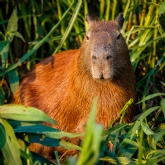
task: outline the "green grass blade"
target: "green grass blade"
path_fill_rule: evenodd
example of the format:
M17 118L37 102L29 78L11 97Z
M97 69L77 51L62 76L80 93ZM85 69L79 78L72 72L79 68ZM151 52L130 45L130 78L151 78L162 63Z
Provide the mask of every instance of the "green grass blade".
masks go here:
M56 54L60 49L68 36L72 28L77 16L79 11L82 4L82 0L78 0L77 7L76 5L75 12L73 14L71 19L65 32L58 46L55 50L53 54ZM71 6L73 4L72 2Z
M165 96L165 93L155 93L147 96L137 103L138 104L143 102L154 98L155 97L161 96Z
M78 160L77 165L91 165L97 162L98 159L100 146L103 128L101 125L95 124L96 112L97 107L97 103L95 99L94 101L91 112L85 131L84 139L83 140L83 145L82 151Z
M151 108L150 108L146 111L142 113L143 114L139 117L138 121L139 120L142 122L148 115L157 110L161 107L160 106L156 106Z

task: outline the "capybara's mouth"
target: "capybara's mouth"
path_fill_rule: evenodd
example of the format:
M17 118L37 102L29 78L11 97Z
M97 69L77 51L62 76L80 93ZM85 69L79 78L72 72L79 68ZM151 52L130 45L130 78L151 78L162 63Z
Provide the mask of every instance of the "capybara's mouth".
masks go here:
M106 79L102 77L100 78L94 78L95 81L102 83L111 81L110 77L109 79Z

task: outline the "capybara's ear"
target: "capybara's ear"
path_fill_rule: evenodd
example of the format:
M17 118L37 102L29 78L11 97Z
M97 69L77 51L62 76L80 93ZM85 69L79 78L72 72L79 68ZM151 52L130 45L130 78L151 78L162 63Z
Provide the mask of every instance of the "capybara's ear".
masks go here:
M92 21L91 16L90 18L89 14L86 14L85 20L86 20L89 25Z
M121 29L123 25L124 21L123 14L122 13L118 13L120 14L116 17L115 21L117 22L119 29Z

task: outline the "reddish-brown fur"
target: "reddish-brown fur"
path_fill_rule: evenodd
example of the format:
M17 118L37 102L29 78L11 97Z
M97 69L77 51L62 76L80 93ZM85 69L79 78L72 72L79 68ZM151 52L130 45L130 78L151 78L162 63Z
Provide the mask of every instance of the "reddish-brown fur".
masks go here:
M119 120L121 110L127 101L131 98L135 99L135 76L132 69L129 57L128 49L122 36L119 32L121 26L121 15L114 21L94 21L88 20L89 24L89 32L85 38L80 49L65 51L53 56L47 58L40 62L32 72L28 73L26 77L22 82L18 90L14 96L16 103L33 106L42 110L58 122L58 128L63 131L78 133L82 133L88 118L94 97L98 97L97 118L97 122L101 124L106 128L107 128L111 121ZM44 147L40 145L33 145L31 149L42 154L46 157L50 157L53 152L53 148ZM107 50L104 52L105 47L101 48L102 42L103 46L108 45L108 52L111 56L111 59L101 60L95 63L95 58L92 62L91 51L93 54L94 48L98 47L94 54L101 56L104 54L107 58ZM128 108L124 120L126 122L130 122L135 112L135 107L134 104ZM96 68L93 72L97 72L97 76L102 74L102 76L96 79L91 71L96 63ZM101 34L107 34L108 37L104 36L101 40ZM71 142L77 143L78 139L71 140ZM120 40L115 38L120 34ZM107 65L104 72L104 63ZM106 77L104 74L106 71Z

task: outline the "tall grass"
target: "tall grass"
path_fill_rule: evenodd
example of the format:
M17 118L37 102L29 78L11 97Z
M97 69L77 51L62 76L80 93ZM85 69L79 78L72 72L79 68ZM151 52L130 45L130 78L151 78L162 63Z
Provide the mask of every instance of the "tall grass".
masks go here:
M143 114L131 124L125 124L121 122L118 125L111 127L107 130L103 131L100 126L95 125L94 118L89 119L91 125L86 127L85 137L89 135L90 139L84 138L83 148L60 141L58 137L66 136L73 137L80 135L68 134L61 134L59 130L51 130L51 128L45 127L34 122L32 118L27 119L23 116L22 111L24 107L13 107L6 105L0 107L0 146L1 150L0 155L0 160L1 164L8 164L11 160L16 164L38 164L45 161L49 164L50 162L37 157L30 152L27 147L30 143L34 141L33 133L39 143L42 136L42 134L48 138L52 144L67 147L72 147L82 151L78 159L72 158L67 160L67 164L88 164L92 161L92 164L102 164L106 161L112 164L153 164L164 163L164 130L165 98L164 100L165 92L165 40L164 42L165 34L165 2L152 0L148 1L103 0L97 1L77 0L79 1L68 0L46 1L29 1L13 0L9 1L0 1L0 6L4 6L0 11L0 45L1 65L0 74L1 78L0 83L0 105L11 102L12 93L19 87L19 79L39 61L46 57L58 52L79 47L83 39L83 36L88 27L83 16L88 13L95 18L108 20L113 19L121 12L124 14L125 20L124 25L121 31L125 39L129 49L132 65L136 74L138 103L136 108ZM98 143L97 147L90 148L90 144L88 144L88 140ZM111 143L114 147L112 153L105 147ZM53 121L45 116L42 121L52 122ZM98 139L92 136L100 129ZM21 115L21 119L15 118L10 118L17 115ZM38 134L35 134L36 128L40 130ZM57 164L59 164L59 159L56 153ZM31 132L26 132L27 128L31 128ZM48 145L43 139L42 137L42 143ZM11 145L15 149L10 151ZM31 108L27 111L31 114ZM91 155L86 154L89 150ZM10 115L8 115L7 111L10 111ZM48 130L51 134L46 133ZM11 159L7 158L12 155ZM94 107L97 105L95 101ZM14 7L17 3L17 8ZM128 103L125 107L129 106Z

